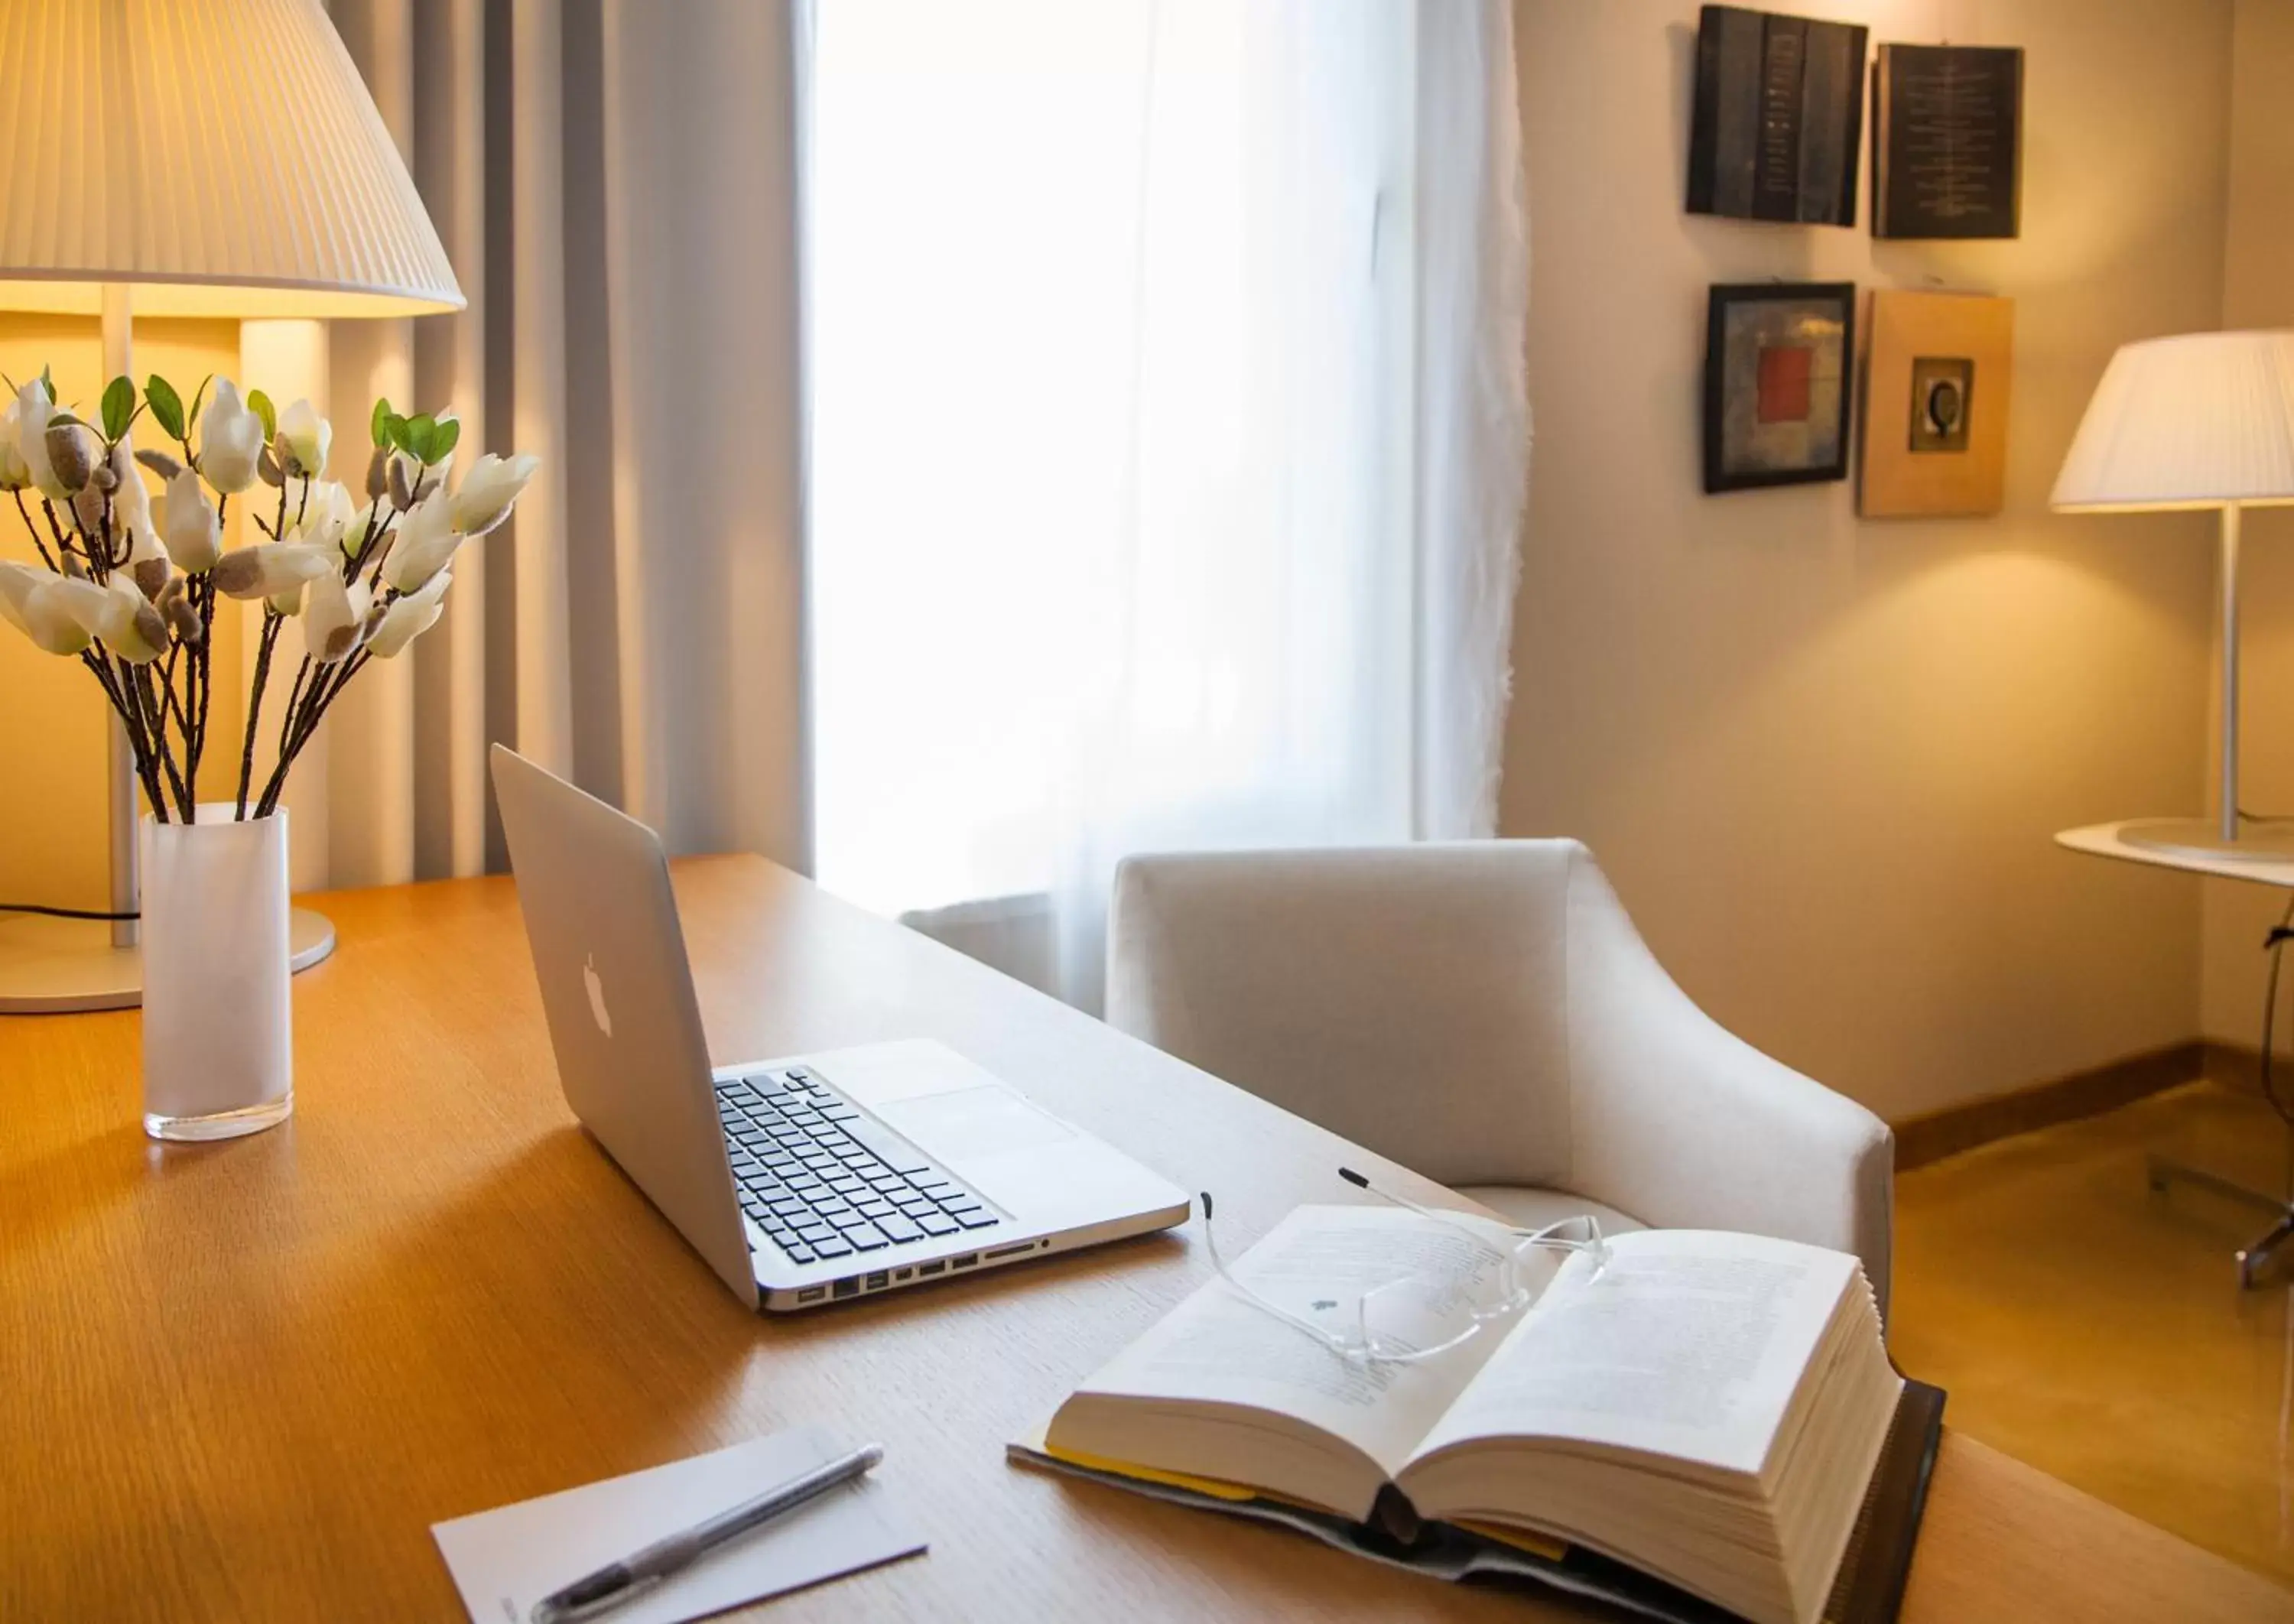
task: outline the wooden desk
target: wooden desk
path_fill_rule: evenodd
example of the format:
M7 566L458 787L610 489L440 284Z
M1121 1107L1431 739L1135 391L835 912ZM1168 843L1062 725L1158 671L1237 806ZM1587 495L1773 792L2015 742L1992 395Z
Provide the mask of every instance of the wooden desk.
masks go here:
M772 1323L744 1311L575 1126L560 1099L511 888L490 880L327 897L341 949L296 983L297 1111L289 1126L221 1147L158 1146L141 1135L134 1013L0 1020L0 1620L450 1620L461 1613L427 1530L434 1521L672 1459L807 1420L888 1443L884 1474L930 1534L931 1555L772 1604L770 1619L1572 1618L1558 1606L1397 1575L1271 1531L1008 1467L1002 1447L1208 1273L1199 1246L1173 1235ZM898 1036L938 1036L1188 1186L1211 1188L1243 1244L1297 1202L1346 1197L1332 1169L1353 1159L1424 1195L1432 1188L1306 1124L752 857L683 864L678 884L714 1052L728 1062ZM2294 1596L1965 1439L1947 1438L1905 1617L1937 1624L2014 1620L2294 1618Z

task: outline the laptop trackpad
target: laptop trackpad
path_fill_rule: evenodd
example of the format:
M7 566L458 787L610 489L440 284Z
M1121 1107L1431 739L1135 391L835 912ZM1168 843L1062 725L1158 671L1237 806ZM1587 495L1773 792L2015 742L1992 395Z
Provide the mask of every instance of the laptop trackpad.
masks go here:
M1040 1110L1013 1090L999 1085L985 1085L878 1104L874 1110L883 1121L915 1141L920 1149L950 1163L1049 1145L1071 1138L1076 1130Z

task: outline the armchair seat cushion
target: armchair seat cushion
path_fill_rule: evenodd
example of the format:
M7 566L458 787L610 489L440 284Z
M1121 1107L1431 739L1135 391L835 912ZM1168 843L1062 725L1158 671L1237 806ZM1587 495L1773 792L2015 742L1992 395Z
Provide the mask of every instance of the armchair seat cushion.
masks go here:
M1618 1209L1567 1191L1542 1187L1514 1185L1472 1185L1457 1187L1459 1193L1499 1213L1518 1226L1533 1230L1580 1214L1590 1214L1598 1221L1605 1236L1641 1230L1649 1226Z

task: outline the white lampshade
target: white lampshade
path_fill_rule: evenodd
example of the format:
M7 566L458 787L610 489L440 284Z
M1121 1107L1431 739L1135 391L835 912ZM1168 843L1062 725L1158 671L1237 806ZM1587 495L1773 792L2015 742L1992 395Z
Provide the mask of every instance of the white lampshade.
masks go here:
M2294 504L2294 330L2197 333L2133 343L2119 347L2092 397L2052 494L2052 507L2063 510L2142 510Z
M460 308L466 303L435 231L358 71L316 0L0 0L0 308L94 313L105 282L130 284L138 315L248 317L400 316Z

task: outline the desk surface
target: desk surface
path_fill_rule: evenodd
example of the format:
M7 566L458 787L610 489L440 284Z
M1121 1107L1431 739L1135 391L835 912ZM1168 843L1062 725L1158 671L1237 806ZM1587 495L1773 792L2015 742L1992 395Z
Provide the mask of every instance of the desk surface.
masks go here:
M780 1322L750 1316L577 1129L559 1097L511 888L488 880L328 897L341 950L296 983L297 1113L286 1127L219 1147L157 1146L140 1133L134 1014L0 1019L0 1619L447 1620L461 1615L427 1530L433 1522L818 1420L889 1445L884 1474L929 1533L931 1555L759 1609L772 1619L1572 1618L1562 1607L1394 1574L1273 1531L1007 1467L1002 1446L1205 1276L1207 1264L1184 1236L1163 1236ZM1345 1198L1332 1169L1350 1158L1423 1194L1432 1189L1326 1133L752 857L681 864L677 881L713 1050L724 1062L900 1036L938 1036L1192 1188L1211 1188L1241 1246L1297 1202ZM1904 1617L1911 1621L2294 1618L2294 1596L1964 1438L1947 1436Z
M2060 831L2054 838L2058 844L2070 850L2204 875L2294 889L2294 860L2257 860L2186 855L2133 843L2122 838L2128 823L2123 821Z

